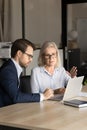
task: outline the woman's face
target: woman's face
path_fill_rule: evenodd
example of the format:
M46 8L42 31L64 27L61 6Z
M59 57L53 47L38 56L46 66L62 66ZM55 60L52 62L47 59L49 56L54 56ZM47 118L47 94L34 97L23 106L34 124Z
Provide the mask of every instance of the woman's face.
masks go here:
M53 47L50 47L46 48L44 56L44 61L45 65L50 67L51 66L55 66L57 61L57 56L56 49Z

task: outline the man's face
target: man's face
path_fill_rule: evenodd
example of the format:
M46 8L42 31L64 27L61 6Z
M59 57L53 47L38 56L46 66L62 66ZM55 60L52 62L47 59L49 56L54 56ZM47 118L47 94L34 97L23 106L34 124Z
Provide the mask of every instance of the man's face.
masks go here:
M31 62L33 58L33 48L30 46L28 46L24 54L22 51L21 54L19 58L19 62L20 66L25 67L26 68Z

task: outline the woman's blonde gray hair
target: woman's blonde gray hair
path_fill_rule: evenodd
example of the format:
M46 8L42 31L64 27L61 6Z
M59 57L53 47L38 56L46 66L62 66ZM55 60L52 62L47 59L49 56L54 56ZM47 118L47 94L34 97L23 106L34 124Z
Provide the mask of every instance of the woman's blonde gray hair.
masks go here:
M49 41L45 41L47 42L44 42L40 50L39 56L38 59L38 65L40 66L44 66L45 65L44 58L46 48L51 47L55 48L56 50L57 58L57 62L55 66L56 67L60 66L61 65L59 53L57 45L56 46L55 42Z

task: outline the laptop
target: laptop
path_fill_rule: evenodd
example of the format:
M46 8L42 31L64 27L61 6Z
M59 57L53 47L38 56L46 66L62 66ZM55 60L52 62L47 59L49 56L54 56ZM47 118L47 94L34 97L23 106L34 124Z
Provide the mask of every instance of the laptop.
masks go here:
M78 103L77 102L77 100L80 104L81 103L80 100L77 99L80 95L82 87L82 83L84 78L84 76L80 76L80 77L71 78L68 83L64 94L65 95L61 94L63 95L60 94L56 95L50 99L53 100L58 101L62 100L62 102L66 105L74 105L74 102ZM72 102L70 101L73 100ZM78 105L77 107L79 107Z
M87 105L87 101L81 100L78 98L85 95L83 94L84 95L81 94L82 84L84 77L85 76L79 76L81 77L77 77L70 79L67 85L66 91L65 91L62 102L66 105L69 105L75 107L80 107L78 108L82 107L86 107Z
M80 93L82 88L82 84L84 76L80 76L80 77L71 78L68 82L65 92L63 97L63 101L65 101L75 97L79 96Z

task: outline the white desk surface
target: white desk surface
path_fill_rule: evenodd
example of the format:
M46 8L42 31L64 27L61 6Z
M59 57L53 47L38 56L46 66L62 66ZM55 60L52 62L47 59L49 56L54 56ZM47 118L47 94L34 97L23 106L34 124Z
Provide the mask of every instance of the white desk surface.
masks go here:
M37 130L70 130L70 129L75 130L86 130L87 128L87 107L82 108L78 108L67 106L61 103L62 102L52 101L43 101L45 102L37 103L22 103L9 106L1 108L0 109L0 125L10 126L15 127L28 129ZM87 101L87 98L86 99Z

